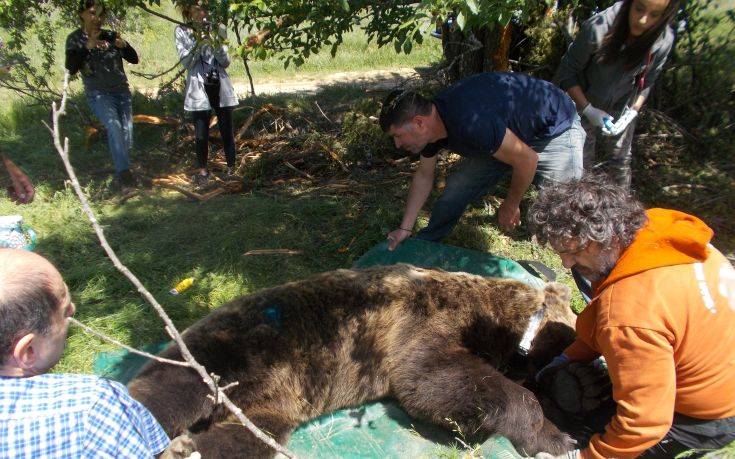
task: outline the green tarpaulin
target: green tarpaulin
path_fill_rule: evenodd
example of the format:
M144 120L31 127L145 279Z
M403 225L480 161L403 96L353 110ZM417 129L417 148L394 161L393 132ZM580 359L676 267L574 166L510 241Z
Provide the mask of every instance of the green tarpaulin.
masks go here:
M380 400L352 409L345 409L322 416L299 427L290 438L287 447L299 456L305 458L411 458L462 457L466 451L461 434L411 419L393 400ZM409 238L393 252L388 251L385 243L379 244L366 253L355 263L355 267L408 263L419 266L440 268L449 271L461 271L489 277L514 278L536 287L542 287L544 282L529 273L516 262L481 252ZM94 365L95 373L126 383L131 379L144 363L145 358L120 351L113 353L103 353L97 356ZM480 456L490 459L517 459L521 457L506 438L492 437L474 450L475 457ZM160 351L166 344L160 344L144 349L154 353Z
M411 238L403 242L393 251L388 251L386 242L380 243L367 252L355 262L354 267L359 268L380 265L390 265L400 263L407 263L426 268L437 268L454 272L465 272L488 277L512 278L538 288L543 288L545 282L526 271L518 262L487 253L463 248Z

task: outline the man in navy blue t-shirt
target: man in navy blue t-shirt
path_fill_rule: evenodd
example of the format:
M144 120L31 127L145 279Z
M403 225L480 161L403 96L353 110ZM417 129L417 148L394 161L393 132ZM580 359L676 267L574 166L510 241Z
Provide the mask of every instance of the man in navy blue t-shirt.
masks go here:
M484 73L469 77L442 91L431 101L412 91L393 91L385 101L380 116L381 128L393 137L396 147L421 154L419 166L413 178L401 226L388 235L391 250L410 235L419 212L432 190L438 151L445 149L450 150L464 157L449 177L443 194L436 202L428 225L416 237L428 240L439 240L450 232L470 202L488 192L504 174L512 173L508 193L498 212L499 225L507 231L521 224L519 205L524 193L534 180L563 181L582 176L582 156L585 134L574 104L568 95L551 83L518 73Z

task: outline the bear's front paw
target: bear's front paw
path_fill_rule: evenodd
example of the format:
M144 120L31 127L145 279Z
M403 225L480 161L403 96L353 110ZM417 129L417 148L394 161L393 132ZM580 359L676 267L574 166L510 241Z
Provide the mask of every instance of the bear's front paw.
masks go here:
M159 459L201 459L200 453L196 452L196 445L193 439L186 434L183 434L173 439L167 449L162 454Z
M595 410L600 404L611 396L611 383L605 367L597 364L585 364L573 362L566 367L558 371L554 376L550 388L551 396L560 408L569 413L582 414Z

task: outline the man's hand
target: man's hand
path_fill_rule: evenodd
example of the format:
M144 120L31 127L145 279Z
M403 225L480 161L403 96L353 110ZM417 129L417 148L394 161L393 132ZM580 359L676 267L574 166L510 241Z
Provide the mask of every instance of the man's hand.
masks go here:
M119 48L120 49L124 48L128 46L128 44L121 36L117 35L117 36L114 43L115 47Z
M411 236L411 231L401 228L399 228L389 233L387 237L388 241L388 250L393 251L400 243L406 239Z
M228 31L226 25L222 24L219 24L217 29L217 33L220 39L223 40L227 40L228 36Z
M94 29L90 34L87 39L86 45L85 45L88 50L96 49L103 50L107 49L109 47L109 43L107 41L99 39L101 31L101 29Z
M535 374L535 378L536 382L540 382L542 378L546 375L552 374L570 363L570 359L564 354L559 354L561 355L555 357L552 361Z
M498 211L498 216L499 224L503 230L507 232L512 230L516 227L520 225L520 210L518 205L508 204L507 198L501 205Z
M32 183L25 173L18 168L13 162L6 158L3 158L3 161L10 177L12 184L7 188L8 195L12 201L21 204L26 204L32 202L35 195L35 191Z
M614 122L614 117L602 110L595 108L590 102L585 108L582 113L590 122L591 124L604 130L608 129L607 125Z

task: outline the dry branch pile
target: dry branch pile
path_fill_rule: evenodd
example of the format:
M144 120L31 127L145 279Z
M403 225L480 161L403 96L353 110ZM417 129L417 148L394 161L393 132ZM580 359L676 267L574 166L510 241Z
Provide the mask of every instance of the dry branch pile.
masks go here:
M333 108L316 104L311 114L298 109L279 107L272 104L252 108L249 116L237 118L243 107L235 109L235 140L238 160L233 176L224 174L227 168L222 151L222 140L216 125L216 116L211 120L210 141L212 148L209 163L212 179L206 186L196 186L192 179L195 144L195 136L192 124L178 118L140 114L134 116L134 123L154 126L154 132L161 131L161 142L158 148L168 154L162 168L155 172L145 164L138 164L138 172L146 185L175 191L195 201L204 202L219 195L245 192L256 188L264 192L285 188L333 190L343 193L359 193L366 171L384 167L393 168L393 174L405 181L413 165L414 158L402 157L378 127L374 106ZM88 125L85 129L85 147L90 148L100 137L100 127ZM124 199L132 197L144 190L140 190Z
M410 169L411 161L404 160L396 162L391 158L396 153L378 126L375 119L359 113L350 112L345 115L341 128L321 129L309 117L282 107L266 104L256 109L236 127L235 141L238 153L238 163L235 174L243 178L241 182L223 181L215 176L227 168L221 154L221 139L217 136L210 137L218 152L210 161L210 167L214 172L215 180L204 190L197 190L185 172L181 171L152 179L150 184L177 191L194 200L203 201L224 193L238 193L256 187L260 190L276 189L295 186L304 189L334 190L343 193L355 193L360 187L355 175L366 169L384 166ZM191 158L194 147L194 134L189 126L183 125L181 129L167 132L165 138L170 156L185 159ZM323 107L318 107L320 117L327 120L331 128L334 123L325 113ZM341 114L330 114L335 118L339 118Z

